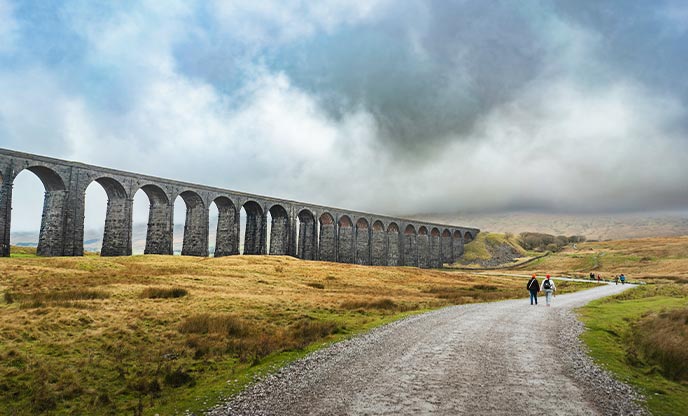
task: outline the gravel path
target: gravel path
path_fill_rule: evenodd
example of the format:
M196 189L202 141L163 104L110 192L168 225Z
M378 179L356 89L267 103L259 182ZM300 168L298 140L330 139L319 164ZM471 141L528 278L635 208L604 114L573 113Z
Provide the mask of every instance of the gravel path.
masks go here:
M614 380L605 372L592 364L577 339L583 327L575 318L572 309L600 297L617 293L629 287L610 285L556 297L552 307L532 306L525 299L493 303L456 306L402 320L312 354L265 378L228 402L210 412L212 416L227 415L507 415L513 414L550 415L645 414L633 401L638 398L630 388Z

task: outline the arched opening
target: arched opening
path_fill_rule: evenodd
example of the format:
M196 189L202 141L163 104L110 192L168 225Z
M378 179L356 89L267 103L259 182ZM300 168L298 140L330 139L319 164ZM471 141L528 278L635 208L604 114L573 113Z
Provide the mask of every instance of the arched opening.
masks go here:
M396 223L391 223L387 228L387 265L392 266L396 266L400 265L400 237L399 228Z
M466 231L464 234L464 238L463 239L465 244L470 243L474 238L471 232L470 231Z
M429 268L429 259L430 255L429 250L429 245L428 230L424 225L419 228L417 239L418 262L418 266L422 268Z
M432 228L430 233L429 250L429 267L438 268L442 266L441 259L441 252L440 231L436 228Z
M186 217L186 213L187 209L186 204L181 196L177 196L174 201L173 208L173 255L181 255L183 243L184 225Z
M1 171L0 172L0 257L10 257L10 246L11 238L8 221L8 216L11 211L11 201L8 201L9 196L8 193L8 188L11 189L5 181ZM6 203L10 202L10 204Z
M354 241L353 224L351 220L347 215L343 215L338 222L338 229L337 233L338 239L338 244L337 248L338 256L338 261L342 263L354 263L354 246L353 248Z
M269 210L271 219L270 226L269 255L287 255L289 252L289 247L290 227L288 214L285 208L280 205L273 205Z
M441 260L443 264L452 262L452 246L453 248L452 242L451 233L448 229L444 229L441 235Z
M128 197L126 191L120 182L110 177L96 178L86 189L84 198L85 204L84 209L85 215L83 241L84 249L88 251L100 248L101 256L124 256L132 254L132 201ZM106 199L106 207L101 206ZM99 235L102 229L102 241Z
M355 240L355 264L368 265L370 264L370 233L368 221L364 218L359 218L356 223Z
M15 177L3 176L0 191L0 228L2 232L0 244L0 255L5 256L10 256L10 244L29 246L36 246L38 256L58 256L67 254L63 239L64 211L67 196L65 186L59 175L51 169L43 166L33 166L19 171ZM22 174L25 169L33 174Z
M386 265L386 235L383 223L378 220L373 223L371 234L371 264L379 266Z
M186 209L183 232L183 237L181 251L181 255L195 256L204 257L208 257L208 240L209 212L199 194L193 191L188 190L180 193L177 199L181 198ZM175 214L177 210L177 201L175 201Z
M213 204L217 210L215 242L212 252L215 257L219 257L239 254L239 227L240 223L239 214L233 202L227 197L221 196L214 199Z
M242 254L247 255L258 255L265 254L267 226L263 210L257 202L253 201L248 201L241 207L245 214L245 221L243 237L243 250Z
M314 260L316 257L316 233L315 218L312 212L305 209L300 211L297 217L298 221L297 238L297 256L302 259L307 260Z
M405 229L403 237L403 261L405 266L418 266L418 261L417 240L415 227L409 224Z
M323 213L319 219L320 226L319 239L319 259L323 261L331 261L333 262L337 260L336 250L337 240L337 232L334 219L332 215L328 213Z
M452 254L452 262L454 262L463 255L464 249L463 239L460 230L455 230L452 236L452 245L453 249Z
M173 244L173 220L174 208L170 203L168 196L159 186L151 184L147 184L140 187L136 193L134 199L133 219L134 227L134 241L140 241L145 238L145 244L143 250L144 254L151 254L170 255L174 253ZM143 232L143 227L139 227L137 224L145 221L145 236L140 236L136 233ZM184 211L184 215L176 218L185 218L185 212L186 208L181 198L177 198ZM181 244L178 251L181 252Z

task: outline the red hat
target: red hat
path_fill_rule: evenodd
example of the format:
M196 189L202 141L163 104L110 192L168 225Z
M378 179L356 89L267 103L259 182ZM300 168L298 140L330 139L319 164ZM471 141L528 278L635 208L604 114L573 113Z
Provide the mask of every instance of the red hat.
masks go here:
M549 273L548 275L547 273L546 278L548 278L549 280L550 276Z
M532 278L535 278L536 276L536 274L532 274Z

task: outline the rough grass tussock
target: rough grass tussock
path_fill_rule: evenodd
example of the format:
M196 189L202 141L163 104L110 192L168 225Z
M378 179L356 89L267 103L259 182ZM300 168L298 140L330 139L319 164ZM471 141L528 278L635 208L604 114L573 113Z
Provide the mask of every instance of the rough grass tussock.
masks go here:
M167 288L151 287L143 290L140 297L142 298L157 299L178 298L183 297L188 295L188 290L181 288Z
M645 359L660 366L662 372L667 378L681 382L688 382L688 308L665 312L648 314L632 327L632 340L638 351Z
M240 337L248 334L250 326L247 321L232 314L211 314L205 313L192 316L184 320L179 327L180 332L187 334L218 334L233 337Z
M352 310L370 310L370 309L386 311L406 311L416 308L413 306L407 306L401 305L388 298L379 299L368 301L348 301L344 302L339 306L343 309Z

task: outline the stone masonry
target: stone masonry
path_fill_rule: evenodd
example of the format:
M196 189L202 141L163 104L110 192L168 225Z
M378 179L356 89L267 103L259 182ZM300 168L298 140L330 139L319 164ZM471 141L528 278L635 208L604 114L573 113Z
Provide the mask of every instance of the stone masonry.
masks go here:
M180 195L187 207L184 230L182 255L209 256L209 208L214 203L219 211L214 256L238 255L240 245L240 209L245 209L244 254L290 255L303 259L392 266L439 267L444 263L451 263L463 255L464 244L471 241L479 233L478 229L422 222L256 195L127 172L4 149L0 149L0 256L9 256L13 183L18 174L26 170L37 176L46 187L37 253L42 256L83 256L85 191L94 180L103 187L108 199L101 256L126 256L132 253L132 216L133 198L138 190L143 190L150 202L145 253L171 255L173 251L174 200ZM270 218L269 243L268 247L268 218Z

